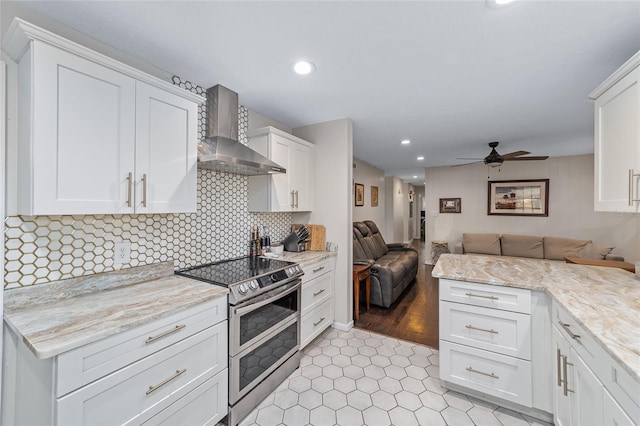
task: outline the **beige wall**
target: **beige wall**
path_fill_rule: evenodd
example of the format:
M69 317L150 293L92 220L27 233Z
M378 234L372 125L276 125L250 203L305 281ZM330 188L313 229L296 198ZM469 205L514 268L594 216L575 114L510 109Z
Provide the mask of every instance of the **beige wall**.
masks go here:
M353 170L353 179L354 183L359 183L365 186L364 206L353 206L353 221L357 221L372 220L377 224L384 238L386 238L385 207L385 176L383 171L363 161L354 158L353 162L356 166ZM371 186L378 186L378 206L371 206Z
M387 243L409 242L409 227L408 223L409 219L409 202L408 195L409 185L398 178L393 176L387 176L385 179L385 226L386 234L382 234Z
M427 248L434 239L448 241L450 248L461 239L463 232L490 232L591 239L594 243L615 245L614 253L622 255L630 262L640 260L640 215L615 213L594 212L593 201L594 175L593 154L579 156L557 157L544 161L514 162L504 164L500 169L489 169L483 164L458 167L438 167L426 169L426 194ZM549 192L549 217L487 216L487 181L494 180L527 179L550 179ZM438 198L449 198L462 197L462 214L439 214ZM430 256L426 256L426 262L430 263Z

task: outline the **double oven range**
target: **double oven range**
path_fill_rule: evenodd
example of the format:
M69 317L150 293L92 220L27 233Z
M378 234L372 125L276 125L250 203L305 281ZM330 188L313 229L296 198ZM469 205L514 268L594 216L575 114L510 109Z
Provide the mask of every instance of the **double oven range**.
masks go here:
M299 366L301 283L302 269L297 263L261 257L244 257L179 270L177 274L229 288L228 318L229 322L229 407L228 424L234 426L251 411L289 375Z

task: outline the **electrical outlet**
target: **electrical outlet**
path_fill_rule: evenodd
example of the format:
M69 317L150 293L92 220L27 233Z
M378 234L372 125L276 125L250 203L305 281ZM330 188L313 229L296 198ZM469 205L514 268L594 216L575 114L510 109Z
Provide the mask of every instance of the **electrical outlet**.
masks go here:
M116 265L126 264L130 262L130 252L131 246L130 242L115 242L114 245L114 255L113 260Z

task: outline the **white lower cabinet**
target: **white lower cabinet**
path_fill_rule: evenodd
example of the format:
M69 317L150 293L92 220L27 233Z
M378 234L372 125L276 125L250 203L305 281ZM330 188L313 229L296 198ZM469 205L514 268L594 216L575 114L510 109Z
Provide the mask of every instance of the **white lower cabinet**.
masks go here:
M301 316L301 349L307 345L324 330L332 324L333 320L333 293L334 271L334 259L330 258L302 266L303 270L305 274L302 281Z
M552 330L555 366L554 371L554 418L556 425L562 426L577 425L633 425L638 423L632 420L631 415L637 415L640 391L638 384L633 382L620 385L621 380L616 380L620 370L616 363L601 348L597 347L584 329L562 308L554 301L553 308L554 320ZM617 392L619 388L628 393L636 392L633 400L627 401L622 398L617 401L607 389ZM633 414L627 414L626 410Z
M49 424L56 425L172 424L213 425L227 415L228 375L228 329L225 296L162 319L159 319L48 359L38 360L21 341L17 341L15 375L20 380L14 383L12 404L3 415L3 421L17 425Z

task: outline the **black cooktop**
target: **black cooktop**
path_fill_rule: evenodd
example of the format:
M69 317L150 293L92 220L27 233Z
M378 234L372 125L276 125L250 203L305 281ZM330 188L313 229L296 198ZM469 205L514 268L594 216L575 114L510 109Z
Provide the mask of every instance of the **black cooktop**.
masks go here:
M184 269L176 272L177 274L204 281L225 287L278 271L295 264L295 262L291 262L280 260L261 257L243 257L235 259L226 260Z

